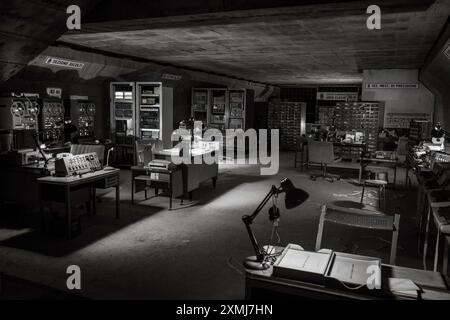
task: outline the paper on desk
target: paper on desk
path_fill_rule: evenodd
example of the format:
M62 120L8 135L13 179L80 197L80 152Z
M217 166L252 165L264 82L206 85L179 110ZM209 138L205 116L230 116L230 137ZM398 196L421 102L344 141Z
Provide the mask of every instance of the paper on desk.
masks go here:
M393 278L389 278L388 281L389 288L391 292L395 295L404 296L413 298L417 298L418 297L418 293L421 289L411 280L409 279Z
M286 252L283 258L280 262L278 266L280 267L321 274L325 272L330 256L329 254L328 254L291 249Z
M419 291L420 289L413 281L409 279L394 278L390 278L388 279L389 289L392 291Z
M361 285L367 284L367 280L370 274L366 271L373 265L378 266L380 260L368 260L336 255L334 263L330 275L330 277L337 279L343 282Z

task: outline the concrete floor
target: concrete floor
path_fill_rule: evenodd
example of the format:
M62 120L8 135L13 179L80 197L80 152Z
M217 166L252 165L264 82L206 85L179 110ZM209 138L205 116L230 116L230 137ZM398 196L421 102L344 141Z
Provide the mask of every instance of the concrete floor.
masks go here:
M323 180L311 181L308 173L293 168L293 153L282 153L279 175L273 176L260 176L258 165L221 165L217 188L213 191L211 183L206 183L194 193L194 201L182 207L175 201L175 210L168 211L168 198L160 197L138 202L144 197L143 192L136 195L137 203L132 207L130 200L130 171L123 170L121 176L121 220L114 220L114 191L106 192L97 207L98 215L83 217L83 233L71 240L41 234L35 229L16 221L14 212L3 212L0 224L0 271L42 285L64 290L66 286L66 267L73 264L80 266L82 271L82 290L76 293L88 298L117 299L240 299L244 297L244 271L241 264L242 259L252 254L252 249L240 216L252 212L269 190L272 184L278 184L284 177L289 177L296 186L309 192L310 198L302 206L289 211L284 208L282 196L279 201L281 212L280 234L282 244L297 243L309 250L314 249L321 204L330 202L359 201L361 189L351 177L331 184ZM397 191L388 190L388 211L401 213L401 222L397 264L412 267L421 267L417 257L415 219L415 190L405 190L400 187ZM361 230L347 232L347 228L328 225L325 229L323 247L381 257L388 261L390 234ZM269 239L271 228L266 209L254 222L254 230L261 243L266 243ZM370 193L366 203L377 204L375 193ZM404 185L404 171L398 173L399 185ZM26 222L37 217L25 217Z

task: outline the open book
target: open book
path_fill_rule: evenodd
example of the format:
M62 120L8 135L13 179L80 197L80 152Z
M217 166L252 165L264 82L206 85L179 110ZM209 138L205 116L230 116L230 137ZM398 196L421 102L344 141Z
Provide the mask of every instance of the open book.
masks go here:
M304 251L293 245L288 245L274 264L273 269L273 276L308 282L318 283L322 283L331 257L331 251L321 252L316 252Z

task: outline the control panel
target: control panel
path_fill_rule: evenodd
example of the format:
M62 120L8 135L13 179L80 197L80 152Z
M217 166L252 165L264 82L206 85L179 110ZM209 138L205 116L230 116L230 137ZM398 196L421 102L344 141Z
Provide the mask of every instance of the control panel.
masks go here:
M18 130L22 129L38 131L38 121L39 107L36 99L32 97L2 97L0 100L0 129L5 129L12 130L10 129Z
M94 125L96 108L94 102L83 101L79 101L77 107L75 111L75 115L77 122L74 122L74 118L71 122L77 125L79 131L79 135L81 138L92 137L94 136Z
M67 156L60 158L55 161L55 175L61 177L65 177L73 175L77 175L100 170L102 169L101 161L100 163L97 153L92 153L77 155L73 155Z
M44 99L42 103L42 108L41 117L42 125L41 127L43 131L42 138L43 142L54 141L60 141L64 139L64 108L61 100L50 100Z

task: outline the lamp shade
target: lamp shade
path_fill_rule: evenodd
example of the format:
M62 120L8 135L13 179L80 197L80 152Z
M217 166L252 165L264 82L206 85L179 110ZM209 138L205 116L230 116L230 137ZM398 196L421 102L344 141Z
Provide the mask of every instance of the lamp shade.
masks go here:
M281 182L281 188L284 193L285 193L285 205L287 209L292 209L300 205L306 201L309 198L309 194L305 191L301 189L296 188L292 182L287 178Z

